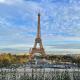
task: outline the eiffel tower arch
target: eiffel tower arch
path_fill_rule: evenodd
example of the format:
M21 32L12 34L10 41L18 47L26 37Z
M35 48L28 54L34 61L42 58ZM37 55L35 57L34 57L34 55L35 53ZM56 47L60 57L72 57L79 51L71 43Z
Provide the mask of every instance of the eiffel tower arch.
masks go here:
M39 53L44 57L46 57L45 51L43 47L41 36L40 27L40 13L38 13L38 24L37 31L37 35L35 39L35 42L33 47L30 51L30 53L29 51L30 55L29 59L32 59L33 58L35 53ZM39 47L36 46L39 45Z

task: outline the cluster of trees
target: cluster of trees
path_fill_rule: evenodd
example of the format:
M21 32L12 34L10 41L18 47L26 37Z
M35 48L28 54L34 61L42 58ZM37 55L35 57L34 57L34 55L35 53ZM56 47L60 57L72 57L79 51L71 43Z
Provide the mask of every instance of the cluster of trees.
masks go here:
M77 57L65 55L48 55L48 60L51 60L53 63L53 61L58 62L68 62L80 64L80 56Z
M24 54L22 55L12 55L11 53L5 54L7 53L3 53L1 54L0 55L0 67L8 67L13 64L23 64L28 62L29 60L29 55ZM68 62L80 64L80 56L76 57L69 56L65 55L47 55L47 59L46 57L47 60L51 60L53 64L54 60L56 63L64 62ZM44 58L39 56L38 55L38 59L40 58Z
M4 53L2 54L0 54L0 67L7 67L13 64L22 64L27 62L28 60L28 56L24 54L25 55L13 55L9 53L8 54Z

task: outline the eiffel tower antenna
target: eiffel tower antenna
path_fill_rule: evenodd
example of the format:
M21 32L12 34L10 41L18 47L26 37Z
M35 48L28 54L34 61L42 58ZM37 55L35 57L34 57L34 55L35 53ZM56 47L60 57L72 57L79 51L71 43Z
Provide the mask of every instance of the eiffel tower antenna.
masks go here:
M40 30L40 13L38 13L38 23L37 34L37 38L40 38L41 37Z
M35 39L34 47L31 49L30 53L30 57L28 58L32 59L33 58L35 53L40 53L44 58L46 56L45 51L42 44L41 34L40 29L41 31L40 26L40 13L38 13L38 22L37 31L37 35ZM37 44L39 44L39 48L37 48Z

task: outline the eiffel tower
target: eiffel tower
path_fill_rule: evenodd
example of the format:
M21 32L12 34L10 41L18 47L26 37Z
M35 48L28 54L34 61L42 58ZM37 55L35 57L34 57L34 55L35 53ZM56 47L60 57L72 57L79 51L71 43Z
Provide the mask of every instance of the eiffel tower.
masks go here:
M46 56L45 51L43 47L42 42L40 30L40 13L38 13L38 22L37 35L35 39L34 47L31 49L29 53L30 53L30 57L28 58L32 59L33 58L35 53L39 53L43 56L41 57L45 57ZM37 48L37 46L39 43L39 48Z

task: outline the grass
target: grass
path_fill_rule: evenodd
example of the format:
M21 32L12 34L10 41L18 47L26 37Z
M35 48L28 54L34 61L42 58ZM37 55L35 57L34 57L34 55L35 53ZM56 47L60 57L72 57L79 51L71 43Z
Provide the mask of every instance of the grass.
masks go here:
M20 78L20 80L71 80L70 77L69 73L66 71L59 74L58 72L55 72L56 73L52 72L52 73L49 73L47 74L45 73L43 74L42 73L36 76L34 75L33 77L32 76L26 75L25 77L24 75ZM54 73L54 74L53 74Z
M56 70L58 71L54 70L53 72L52 70L48 72L45 72L45 68L44 70L41 69L38 71L34 69L32 69L32 73L27 73L29 72L20 73L22 74L16 72L16 71L9 73L11 72L6 72L4 71L0 72L0 80L80 80L80 72L79 71L75 71L75 70L71 72L67 71L69 70L61 71ZM19 75L20 74L20 77L19 76ZM9 78L8 79L8 77L9 77Z

